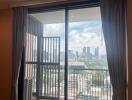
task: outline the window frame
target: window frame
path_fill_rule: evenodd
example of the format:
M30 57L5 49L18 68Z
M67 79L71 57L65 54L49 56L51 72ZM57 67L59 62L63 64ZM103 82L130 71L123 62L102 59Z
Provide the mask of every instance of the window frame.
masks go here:
M64 72L65 70L64 77L65 84L64 87L64 100L68 100L68 83L67 85L68 81L68 30L69 24L68 26L69 22L69 18L68 20L69 16L69 10L77 9L88 8L95 7L99 7L100 5L100 0L84 0L86 1L82 1L74 3L60 4L47 6L33 7L29 7L28 10L28 14L32 14L39 13L49 12L63 10L65 11L65 17L64 15L65 19L65 63Z

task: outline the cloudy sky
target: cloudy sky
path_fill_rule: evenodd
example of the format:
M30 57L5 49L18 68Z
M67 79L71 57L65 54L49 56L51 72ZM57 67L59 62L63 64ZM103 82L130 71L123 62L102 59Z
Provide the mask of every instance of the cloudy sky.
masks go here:
M106 54L105 45L103 35L101 24L101 21L99 20L91 20L93 21L89 21L73 22L69 23L69 50L73 50L74 52L79 51L81 53L83 49L83 47L87 47L87 46L91 47L91 52L93 53L95 48L98 46L99 47L99 51L101 55L102 55ZM61 38L61 50L64 50L64 44L65 36L64 23L59 23L55 24L44 24L44 34L45 32L44 36L60 36Z

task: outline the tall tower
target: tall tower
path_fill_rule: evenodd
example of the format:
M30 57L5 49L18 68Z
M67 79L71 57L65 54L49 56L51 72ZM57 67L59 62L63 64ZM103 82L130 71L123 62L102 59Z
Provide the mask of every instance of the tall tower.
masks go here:
M87 52L87 48L85 47L83 47L83 53L85 56Z
M96 47L95 50L95 57L98 58L99 56L99 47Z
M76 61L78 61L79 56L79 52L77 50L76 52Z
M87 59L90 59L91 58L90 47L87 47Z

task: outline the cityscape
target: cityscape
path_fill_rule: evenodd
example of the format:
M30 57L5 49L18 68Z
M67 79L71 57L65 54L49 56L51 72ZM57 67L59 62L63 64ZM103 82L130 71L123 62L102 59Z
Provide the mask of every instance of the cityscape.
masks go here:
M91 52L92 47L83 47L82 50L82 52L72 50L68 50L68 66L69 70L68 79L68 90L69 100L75 100L75 98L78 100L88 100L86 99L90 98L90 100L106 100L106 97L108 98L107 100L111 100L112 94L112 88L111 86L109 74L107 69L106 55L102 56L99 51L101 49L98 47L94 48L94 52ZM59 72L61 73L56 72L56 75L53 70L53 73L52 71L55 67L59 68L56 66L49 66L45 67L45 70L48 70L52 72L48 74L50 75L48 76L46 76L46 80L53 80L51 88L46 86L46 91L51 89L53 93L58 91L58 84L59 84L60 92L60 100L63 100L64 96L64 83L65 85L64 76L64 63L65 53L61 51L60 52L60 69L56 69L61 71ZM45 63L45 61L47 62L51 61L52 63L53 59L57 59L53 61L55 62L58 62L58 49L53 50L55 51L54 55L53 52L43 51L43 58L42 58ZM95 70L90 70L89 63L90 63L92 67L91 68ZM45 76L45 71L42 71L43 75L44 78ZM50 92L47 92L47 95L51 96ZM58 79L60 80L59 83L55 83ZM42 93L44 96L44 91L42 88ZM35 84L37 82L34 82L34 88L36 87ZM37 54L38 53L35 51L33 51L37 53L33 53L33 54ZM100 63L104 63L102 65L98 64ZM98 67L96 70L96 64ZM85 98L83 99L78 99L80 98ZM35 55L34 58L36 57ZM100 67L100 70L98 70L99 69ZM44 81L43 79L42 81ZM43 82L42 84L44 84ZM106 62L103 62L104 61ZM105 67L102 67L103 66ZM34 77L35 79L35 76ZM51 79L50 78L51 76ZM35 92L35 89L34 90ZM91 99L92 98L94 99Z
M36 77L40 80L39 84L41 84L40 92L41 96L45 97L55 97L56 99L57 95L60 99L57 100L64 100L64 92L65 84L68 84L67 88L68 90L68 100L112 100L112 88L111 84L108 70L107 59L104 40L103 38L100 21L90 21L88 22L75 22L69 24L69 34L68 47L68 51L65 51L65 42L64 27L62 23L56 24L46 24L44 29L44 33L45 33L42 39L43 39L41 44L43 44L39 52L40 56L40 71L41 69L40 73L39 71L40 77L36 76L37 69L37 65L33 66L33 84L32 90L34 94L36 91L39 87L36 87ZM68 66L67 64L68 70L68 81L69 82L65 83L65 52L67 52L68 56ZM38 58L37 43L34 47L32 54L33 59L31 59L35 62L38 60L37 56Z
M85 61L95 59L99 59L99 47L96 47L93 55L90 50L92 48L88 47L83 47L82 52L83 53L79 53L79 51L76 51L74 54L73 50L68 50L68 57L69 61Z

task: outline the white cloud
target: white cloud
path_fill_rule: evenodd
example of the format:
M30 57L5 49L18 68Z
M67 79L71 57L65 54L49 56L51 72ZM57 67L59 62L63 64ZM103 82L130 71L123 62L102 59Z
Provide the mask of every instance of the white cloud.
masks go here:
M105 54L106 51L105 48L102 32L101 22L99 21L91 21L89 22L78 22L70 23L69 26L69 49L73 49L71 50L82 52L82 50L84 46L88 46L92 48L96 48L98 45L100 49L100 53L102 54ZM64 48L64 35L65 37L64 32L65 34L64 24L62 23L58 24L48 24L44 25L44 34L50 36L48 35L53 36L61 36L62 39L61 48Z
M48 36L46 35L51 36L59 36L64 34L65 28L63 23L59 23L61 24L44 24L44 36Z

